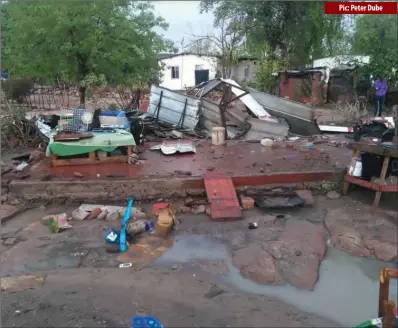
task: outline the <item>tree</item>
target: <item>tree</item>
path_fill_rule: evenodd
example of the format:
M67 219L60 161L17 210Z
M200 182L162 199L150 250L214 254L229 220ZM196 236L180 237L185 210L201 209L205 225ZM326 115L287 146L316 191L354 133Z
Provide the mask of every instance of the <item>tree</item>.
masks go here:
M369 55L370 57L370 63L362 68L375 76L380 75L388 77L394 82L398 82L398 47L397 34L398 28L396 15L364 15L357 17L355 23L355 27L353 35L352 50L354 54Z
M152 30L156 27L168 27L163 19L154 15L150 4L143 2L118 0L108 1L41 1L29 2L17 0L10 0L5 8L7 16L7 28L4 36L3 67L14 76L45 78L48 82L58 79L79 84L80 103L84 105L87 86L95 84L128 85L139 85L145 83L158 72L159 68L156 53L168 50L170 45Z
M237 62L239 58L245 51L245 35L244 30L242 27L242 20L240 16L234 16L232 17L224 16L216 18L214 25L214 30L213 34L201 35L192 35L196 39L188 45L187 48L195 50L196 49L203 52L208 55L217 55L219 58L219 63L221 74L223 78L231 78L232 72L232 66Z
M218 0L202 0L200 8L204 11L214 9L216 19L239 17L239 27L244 31L240 33L246 35L248 44L262 47L267 46L267 56L272 60L281 60L285 67L309 64L312 59L334 54L335 46L340 40L344 32L343 15L324 15L323 10L323 2L317 1L260 1Z

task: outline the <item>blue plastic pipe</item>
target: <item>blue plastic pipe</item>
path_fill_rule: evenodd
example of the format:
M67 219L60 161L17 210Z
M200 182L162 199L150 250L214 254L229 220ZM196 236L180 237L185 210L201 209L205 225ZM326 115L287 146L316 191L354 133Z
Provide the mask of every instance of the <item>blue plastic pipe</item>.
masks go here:
M133 197L130 197L122 219L120 235L120 245L119 243L120 250L121 252L125 252L127 250L126 237L126 226L128 221L129 221L131 213L131 209L133 205L134 201Z

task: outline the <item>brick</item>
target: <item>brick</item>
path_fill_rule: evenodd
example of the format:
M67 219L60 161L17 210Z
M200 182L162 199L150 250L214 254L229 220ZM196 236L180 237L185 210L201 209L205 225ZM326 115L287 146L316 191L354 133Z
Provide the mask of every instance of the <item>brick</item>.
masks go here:
M171 204L168 203L156 203L152 205L152 214L154 215L158 214L159 210L166 208Z
M250 209L254 208L254 199L251 197L240 195L240 201L243 209Z

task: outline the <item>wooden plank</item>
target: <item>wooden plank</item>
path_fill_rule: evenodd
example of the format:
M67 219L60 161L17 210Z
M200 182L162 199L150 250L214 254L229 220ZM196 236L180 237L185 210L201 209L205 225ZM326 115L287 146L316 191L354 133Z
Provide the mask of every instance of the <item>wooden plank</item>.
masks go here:
M394 158L398 158L398 150L390 149L379 147L377 145L360 142L355 142L352 146L354 150L375 154L381 156L386 156Z
M99 157L93 159L87 158L79 158L65 159L61 159L57 158L52 160L52 166L54 167L67 166L88 165L94 165L108 163L127 163L128 161L128 156L116 156L114 157L99 158Z
M364 180L350 176L347 174L344 179L347 183L358 185L371 190L377 191L381 190L381 186L375 183Z
M231 178L220 172L207 172L204 177L204 182L208 200L210 204L211 214L212 219L217 221L234 220L241 219L242 215L238 198Z

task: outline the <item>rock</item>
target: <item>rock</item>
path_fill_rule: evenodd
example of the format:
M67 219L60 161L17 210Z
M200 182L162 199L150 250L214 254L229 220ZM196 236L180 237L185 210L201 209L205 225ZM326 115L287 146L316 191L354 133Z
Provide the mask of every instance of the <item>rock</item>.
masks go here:
M297 190L296 193L299 197L303 199L305 203L303 205L310 206L314 205L314 199L311 191L309 190Z
M90 212L82 210L78 208L79 209L75 209L72 213L72 219L75 220L83 220L85 219L89 216Z
M43 157L44 159L44 152L39 150L35 150L31 152L29 156L28 163L34 163L39 162Z
M307 221L303 221L289 220L281 237L278 241L263 242L263 246L275 259L275 267L281 278L296 287L306 289L312 289L318 280L318 275L319 267L326 253L326 244L324 238L324 232L322 228Z
M338 199L342 196L339 193L333 190L332 190L328 192L327 192L326 196L327 198L332 200L334 199Z
M321 186L323 190L328 191L332 190L333 186L333 183L322 183Z
M392 262L396 259L398 255L397 246L390 243L382 242L375 240L369 240L364 242L366 248L373 251L375 255L378 260L388 262Z
M120 217L120 213L118 211L115 211L107 213L105 220L114 221L114 220L118 220Z
M93 219L98 217L98 215L100 215L102 211L101 208L94 208L88 216L87 219Z
M211 299L216 297L217 296L222 295L220 294L224 293L224 290L216 286L213 286L210 291L204 294L204 297L208 299Z
M132 207L131 210L131 218L140 219L145 219L147 218L147 214L140 209L135 207Z
M2 194L0 197L0 202L2 203L7 202L8 198L8 194Z
M189 213L191 212L191 208L187 206L181 206L179 209L179 213L183 213L184 214Z
M191 197L189 197L185 199L184 204L184 205L189 206L190 206L194 203L194 199Z
M20 203L21 202L17 199L15 198L10 200L9 198L8 202L9 204L15 206L15 205L19 205Z
M74 172L73 175L78 178L83 178L84 176L82 173L78 172Z
M200 214L205 213L206 209L206 206L204 205L200 205L193 207L191 211L192 211L193 214Z
M205 214L211 217L211 210L210 205L206 205Z
M101 212L97 217L98 220L105 220L108 213L106 210L102 210Z
M278 284L279 281L274 262L274 260L270 254L260 245L254 244L250 244L246 247L238 250L233 253L233 264L240 272L245 278L249 279L261 284Z
M240 195L240 199L241 205L243 209L250 209L254 208L254 199L251 197Z
M265 138L260 141L261 145L263 145L265 147L269 147L273 146L274 142L273 140L268 138Z
M3 245L10 246L15 245L17 243L17 239L12 237L13 238L8 238L3 241L2 240Z

